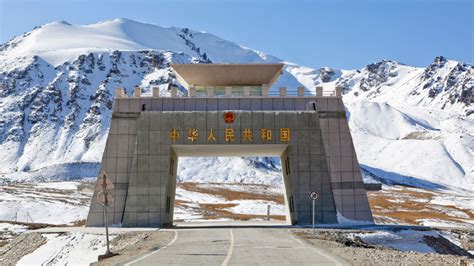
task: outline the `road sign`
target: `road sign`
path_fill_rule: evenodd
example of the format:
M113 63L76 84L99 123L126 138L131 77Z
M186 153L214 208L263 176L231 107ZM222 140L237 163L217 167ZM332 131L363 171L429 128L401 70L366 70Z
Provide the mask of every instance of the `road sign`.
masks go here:
M319 197L319 193L318 193L315 191L311 191L309 195L309 197L312 202L312 232L314 235L315 231L315 202Z
M312 200L317 200L319 197L319 193L315 192L316 191L312 191L309 195L309 198Z
M109 189L114 189L114 186L110 179L107 175L105 171L102 170L99 174L97 182L94 191L97 192L97 200L99 204L103 206L104 219L104 223L106 231L106 238L107 248L106 252L102 257L108 257L112 256L114 254L110 251L109 244L109 239L107 215L107 209L106 207L111 205L113 201L113 196ZM99 255L99 259L101 258Z
M96 192L101 191L104 189L104 183L105 181L105 186L107 190L114 189L114 186L112 182L108 176L107 175L105 171L101 171L98 177L98 179L94 188L95 193Z
M97 195L97 199L98 203L102 206L110 206L113 201L113 196L111 192L107 190L103 191L99 191Z

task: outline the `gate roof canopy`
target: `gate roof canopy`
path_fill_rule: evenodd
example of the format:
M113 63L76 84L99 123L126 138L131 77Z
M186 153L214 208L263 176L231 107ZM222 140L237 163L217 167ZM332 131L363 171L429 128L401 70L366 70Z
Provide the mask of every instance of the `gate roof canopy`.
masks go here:
M257 86L266 85L271 86L278 78L282 71L284 64L172 64L171 66L180 84L188 89L190 84L197 86Z

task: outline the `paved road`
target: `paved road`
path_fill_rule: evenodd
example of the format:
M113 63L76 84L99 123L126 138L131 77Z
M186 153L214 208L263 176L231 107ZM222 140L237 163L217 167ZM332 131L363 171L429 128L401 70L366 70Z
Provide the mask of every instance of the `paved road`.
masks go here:
M205 228L201 229L179 229L175 231L175 238L165 247L130 261L127 265L342 265L347 264L344 260L332 254L309 245L296 238L285 228Z

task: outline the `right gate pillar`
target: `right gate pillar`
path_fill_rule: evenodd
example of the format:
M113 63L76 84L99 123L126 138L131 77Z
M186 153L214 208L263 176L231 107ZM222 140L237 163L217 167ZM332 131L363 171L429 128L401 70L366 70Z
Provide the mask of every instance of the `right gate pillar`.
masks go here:
M372 222L373 219L361 174L360 169L350 131L343 102L341 97L338 95L334 97L316 97L316 107L318 111L321 131L324 147L326 160L328 163L328 168L334 200L339 221L342 218L357 221L365 221Z

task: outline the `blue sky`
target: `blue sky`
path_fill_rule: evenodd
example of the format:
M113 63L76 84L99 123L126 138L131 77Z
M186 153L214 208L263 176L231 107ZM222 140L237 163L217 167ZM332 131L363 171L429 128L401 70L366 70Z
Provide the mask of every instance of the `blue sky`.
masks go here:
M14 36L31 30L34 26L58 20L65 20L72 24L90 24L98 21L122 17L159 25L185 27L209 32L247 47L251 47L299 64L314 67L328 66L348 69L362 67L369 63L384 59L390 59L417 66L426 66L438 55L474 64L474 0L371 0L353 1L331 0L322 1L282 0L206 0L202 1L192 0L156 1L136 0L119 1L101 0L90 1L82 0L0 0L0 42L5 42Z

